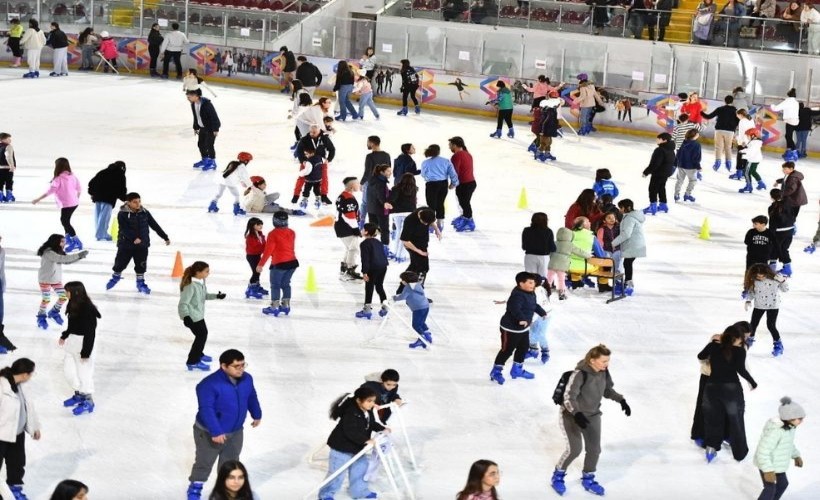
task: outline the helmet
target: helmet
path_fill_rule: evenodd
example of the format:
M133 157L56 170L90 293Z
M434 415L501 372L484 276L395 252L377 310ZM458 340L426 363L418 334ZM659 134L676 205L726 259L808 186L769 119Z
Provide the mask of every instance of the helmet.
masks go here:
M106 31L102 31L100 34L101 37L103 38L107 38L109 37L109 33Z
M757 138L761 137L761 135L760 131L756 128L749 128L751 129L747 129L745 133L748 137L752 138L757 137Z
M275 227L288 227L288 213L281 210L274 213L272 218L272 222Z
M247 152L240 152L237 156L237 160L241 162L246 164L253 160L253 155Z
M797 150L793 149L787 149L783 155L782 156L783 160L787 162L794 162L798 161L799 157Z
M256 186L260 185L266 182L264 178L260 176L251 176L250 179L253 185Z
M579 81L588 80L588 75L585 73L581 73L577 75L577 78Z

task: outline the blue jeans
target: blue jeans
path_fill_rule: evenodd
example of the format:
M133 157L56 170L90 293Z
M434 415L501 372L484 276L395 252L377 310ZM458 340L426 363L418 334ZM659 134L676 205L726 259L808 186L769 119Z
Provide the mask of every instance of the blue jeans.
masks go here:
M429 330L426 324L426 319L429 312L429 307L424 309L412 311L412 326L415 331L421 335Z
M108 230L113 206L104 202L95 202L95 211L96 235L96 240L110 240L111 236L108 234Z
M369 107L372 112L376 118L379 118L379 114L374 102L372 93L360 95L358 113L360 117L364 117L364 110L365 106Z
M4 283L1 279L0 282L0 325L4 324L3 323L4 317L4 310L3 289Z
M529 336L529 346L540 345L541 349L548 349L548 345L546 335L550 321L550 317L544 318L539 317L533 321L530 327Z
M348 110L354 119L358 116L350 98L353 88L352 83L347 85L341 85L339 89L340 120L346 120Z
M370 492L368 486L368 482L363 479L368 468L368 459L367 455L363 455L350 466L348 470L349 488L349 493L352 498L365 498ZM329 457L328 472L328 476L340 468L355 455L341 452L331 448ZM334 496L341 488L344 481L344 473L342 473L319 490L318 498L321 499Z
M361 183L361 190L362 194L361 201L359 208L360 222L360 230L364 224L367 219L367 199L368 183Z
M807 141L810 131L806 130L796 130L796 143L795 147L800 155L806 155Z
M586 126L590 125L590 120L594 107L585 107L580 109L580 121L582 128Z
M272 301L280 299L280 289L281 291L281 297L285 299L291 299L291 279L296 269L282 269L270 268L270 285L271 283L270 297Z

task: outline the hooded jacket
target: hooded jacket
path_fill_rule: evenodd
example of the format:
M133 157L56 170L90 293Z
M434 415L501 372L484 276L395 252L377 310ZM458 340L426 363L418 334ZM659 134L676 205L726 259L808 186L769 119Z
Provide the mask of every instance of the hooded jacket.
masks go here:
M564 393L564 399L563 406L564 410L572 414L581 412L587 417L601 415L600 407L603 397L620 403L624 400L623 396L614 390L614 385L608 369L596 373L586 361L582 359L576 366L575 370L567 382L567 388ZM586 376L580 372L585 372Z
M169 237L154 219L150 212L142 206L136 211L131 210L127 203L122 205L117 215L117 219L119 230L118 235L117 246L126 248L133 247L150 247L150 233L149 229L153 229L164 241L168 241ZM141 240L139 244L134 243L137 238Z
M591 257L590 252L586 252L573 243L573 233L570 229L562 227L558 229L556 236L556 250L550 253L550 257L547 269L556 271L567 272L570 266L570 256L575 255L584 258Z
M506 303L506 310L500 321L500 327L503 331L515 333L526 332L528 331L533 320L533 315L537 314L542 317L547 315L546 311L537 303L537 298L535 292L528 292L523 290L517 286L512 291ZM520 321L525 321L527 325L521 325Z
M619 246L624 259L631 258L646 257L646 243L642 227L645 220L645 216L642 211L634 210L625 214L620 224L620 234L612 242L613 247Z
M684 140L677 152L676 159L676 163L677 167L687 170L693 169L697 170L701 170L701 144L695 139L687 139L689 140Z
M127 168L124 163L119 161L109 165L108 167L98 172L91 180L88 185L88 192L93 202L102 202L114 206L117 200L125 201L127 190L125 173Z
M62 283L62 264L70 264L85 258L88 252L86 249L79 252L70 254L59 254L49 248L45 250L41 257L41 261L38 273L38 283L44 283L51 284Z
M355 454L362 450L365 446L367 441L371 438L372 432L377 432L383 430L384 426L375 421L372 409L367 414L354 403L346 402L342 404L350 405L340 418L336 426L331 433L327 441L328 446L332 449L344 453Z
M802 184L804 177L801 172L794 170L792 173L784 177L782 181L782 195L784 200L792 207L799 207L807 204L808 202L807 196L804 188Z
M792 426L784 427L783 421L778 418L773 418L765 423L763 432L754 455L754 465L764 472L785 473L792 460L801 456L794 443L796 428Z
M652 155L649 164L643 172L643 175L649 175L667 177L671 176L675 170L675 162L676 158L675 151L675 145L673 141L667 141L657 146Z
M54 194L56 203L59 208L73 207L78 206L81 189L79 181L73 173L69 172L62 172L56 177L52 179L49 189L46 191L46 195Z

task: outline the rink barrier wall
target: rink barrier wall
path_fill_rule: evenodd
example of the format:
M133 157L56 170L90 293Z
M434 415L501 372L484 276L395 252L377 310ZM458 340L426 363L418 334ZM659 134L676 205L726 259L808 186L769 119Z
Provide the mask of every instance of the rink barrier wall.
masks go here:
M190 45L182 58L184 68L194 67L206 81L270 90L281 90L282 65L283 59L278 52L268 52L210 44L196 43ZM425 109L488 118L488 126L492 127L496 112L487 102L496 97L497 83L502 80L511 89L516 79L501 75L489 76L470 76L434 69L418 68L420 77L419 99ZM674 126L674 114L668 107L678 101L677 96L639 91L637 100L644 104L632 106L632 125L626 128L618 118L613 104L618 98L634 98L635 93L613 88L605 88L611 100L604 111L595 115L595 127L602 131L651 138L664 131L671 133ZM783 152L785 125L768 105L753 105L750 112L757 120L763 133L764 151ZM148 76L149 61L147 38L115 37L121 60L129 65L134 75ZM231 50L235 57L240 53L258 60L256 72L240 71L229 77L217 72L213 56L226 50ZM317 90L317 95L332 96L338 59L310 57L310 61L324 74L322 84ZM525 127L519 127L519 134L525 131L529 134L530 94L520 93L515 104L513 120ZM578 130L578 107L572 103L568 95L575 87L571 86L561 92L564 103L561 108L563 116ZM392 91L375 98L376 103L400 106L400 76L394 74ZM76 45L77 34L69 34L70 46L68 51L69 67L76 70L81 59L81 49ZM810 135L807 150L810 156L820 158L820 138ZM711 122L702 131L701 143L712 144L714 129ZM40 62L51 63L52 49L44 47ZM703 99L709 111L722 105L722 101ZM1 51L0 62L11 63L11 52ZM466 91L460 96L455 84L458 78ZM358 70L358 60L348 60L349 64ZM397 68L382 66L376 68L395 72ZM122 68L120 75L129 75L128 71ZM21 69L26 69L24 59ZM374 81L374 91L378 84Z

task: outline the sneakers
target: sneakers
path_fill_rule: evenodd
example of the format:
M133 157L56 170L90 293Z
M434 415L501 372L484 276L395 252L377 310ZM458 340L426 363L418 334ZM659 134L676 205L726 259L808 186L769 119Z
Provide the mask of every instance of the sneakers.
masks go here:
M586 491L593 493L602 497L605 493L605 489L595 480L595 473L590 473L584 472L581 479L582 485Z
M496 382L500 385L504 385L505 379L502 374L503 366L501 365L494 365L494 366L490 374L490 380Z
M109 290L113 288L121 279L121 275L117 274L113 274L111 278L106 285L106 289Z
M563 495L566 491L565 479L566 471L560 470L556 468L553 473L551 480L551 486L559 495Z
M209 206L208 207L208 213L217 213L219 210L217 203L214 199L213 201L211 201Z
M58 325L63 325L64 321L60 314L60 311L54 308L52 308L48 313L48 318L52 319Z
M781 340L776 340L773 344L773 348L772 355L775 357L781 356L784 352L784 348Z
M207 364L201 361L197 362L199 363L193 364L186 364L188 371L200 370L203 371L210 371L210 366Z
M529 379L534 379L534 374L531 373L524 370L522 363L514 363L511 369L510 375L514 379L520 378Z
M94 402L87 399L85 399L73 409L72 412L76 417L84 413L92 413L95 408Z

